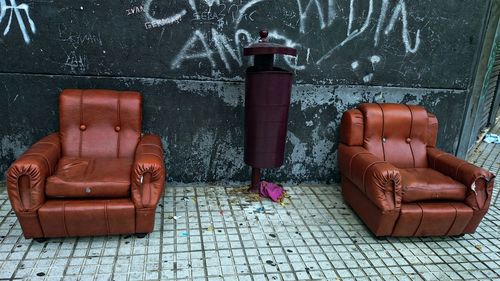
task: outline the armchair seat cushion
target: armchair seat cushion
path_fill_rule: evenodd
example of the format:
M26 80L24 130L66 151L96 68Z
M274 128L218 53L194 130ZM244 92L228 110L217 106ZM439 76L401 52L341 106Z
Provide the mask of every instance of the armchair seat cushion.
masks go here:
M57 169L54 175L48 178L46 184L46 196L56 198L83 198L87 197L94 198L105 198L130 197L130 178L132 163L132 159L122 158L93 158L63 157L60 161Z
M427 168L409 168L407 169L400 169L402 181L402 202L406 203L433 200L445 200L464 201L466 196L467 187L455 180L435 170Z

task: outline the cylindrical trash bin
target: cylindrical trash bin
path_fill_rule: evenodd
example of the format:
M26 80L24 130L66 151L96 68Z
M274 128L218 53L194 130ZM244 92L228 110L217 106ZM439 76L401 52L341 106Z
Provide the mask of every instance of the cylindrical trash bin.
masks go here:
M282 166L284 159L284 155L290 99L293 76L291 72L273 66L274 60L274 54L296 55L295 49L272 43L267 42L267 31L260 31L260 41L244 49L244 56L254 55L254 66L248 68L246 72L245 99L245 153L244 162L252 167L252 182L251 191L258 191L260 179L260 168L272 168Z
M264 168L270 168L282 166L284 159L284 154L290 98L292 78L292 73L278 69L270 71L256 71L248 69L246 79L245 112L245 132L246 136L245 151L245 163L253 167Z

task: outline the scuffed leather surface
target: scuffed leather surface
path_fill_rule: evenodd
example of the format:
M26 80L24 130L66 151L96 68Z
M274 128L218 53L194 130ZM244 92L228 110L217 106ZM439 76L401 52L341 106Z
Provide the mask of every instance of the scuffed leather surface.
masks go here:
M341 143L351 146L363 146L363 137L364 125L363 116L360 110L356 109L351 109L343 113L341 121L340 132L340 139Z
M358 108L362 113L364 117L364 135L363 146L370 152L382 160L387 161L398 168L420 168L427 167L426 149L428 137L427 138L428 116L426 110L420 106L400 104L382 104L366 103L360 105Z
M463 184L433 169L425 168L412 168L408 169L399 169L402 177L402 190L403 188L402 202L406 203L430 200L445 200L464 201L466 195L467 189Z
M438 127L438 121L435 115L431 113L428 112L428 119L427 138L427 146L430 147L435 147L437 141Z
M386 236L391 234L396 221L399 215L400 209L396 209L388 211L383 211L378 207L351 181L346 176L342 176L341 182L342 194L345 200L355 211L370 230L377 236Z
M474 211L462 202L421 202L419 203L410 203L402 205L401 212L393 232L393 236L434 236L457 235L462 233L472 217Z
M46 184L46 196L54 198L95 198L130 197L130 179L132 163L132 159L124 158L96 158L62 157L59 163L58 168L54 175L48 178Z
M39 215L45 237L63 237L86 236L104 235L129 234L135 232L135 209L133 204L129 198L121 199L100 200L99 199L85 200L50 200L40 208Z
M159 137L155 135L145 135L139 143L136 150L131 179L132 193L132 199L137 209L150 208L155 208L159 200L164 189L165 175L166 171L164 166L162 145Z
M491 199L493 191L494 181L495 175L488 171L449 154L434 148L427 148L428 159L430 167L464 184L467 188L465 203L475 211L488 209Z
M388 211L400 208L402 192L401 187L401 176L399 170L391 164L380 159L362 147L356 146L348 146L340 144L338 150L339 163L342 174L355 184L380 210Z
M58 134L54 133L43 138L32 146L11 165L7 173L7 188L10 201L14 210L18 213L33 212L39 209L45 201L45 179L55 171L60 155L61 147Z
M141 106L142 102L141 95L137 92L91 89L87 90L73 89L67 89L62 92L59 98L60 118L60 131L63 156L82 157L124 157L132 159L134 155L136 146L139 141L141 132L142 112Z
M122 92L107 90L64 90L60 97L60 132L49 136L34 145L13 164L8 172L8 188L9 196L26 238L106 235L132 233L147 233L153 231L156 206L163 192L165 179L165 170L161 142L158 136L148 135L141 139L141 95L136 92ZM49 178L47 187L45 181Z
M411 236L442 235L456 235L466 233L473 233L486 213L491 200L495 176L487 171L434 148L436 144L438 128L438 119L431 113L427 113L423 107L398 104L362 104L356 109L350 110L344 114L341 126L341 143L338 150L339 164L342 176L342 186L344 197L375 235ZM363 124L363 143L359 146L359 125ZM361 123L357 109L362 113L363 120Z

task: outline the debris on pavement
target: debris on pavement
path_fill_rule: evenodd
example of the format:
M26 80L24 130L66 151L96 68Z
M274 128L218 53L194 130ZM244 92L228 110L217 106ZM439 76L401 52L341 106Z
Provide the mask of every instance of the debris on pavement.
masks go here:
M248 192L248 186L241 186L243 187L230 188L227 192L228 195L231 196L243 197L246 201L251 202L259 202L260 200L260 195L256 193L254 193Z
M265 208L263 207L259 207L255 209L254 212L255 213L264 213L265 212Z
M492 143L499 144L500 142L500 135L495 134L491 133L488 134L487 133L483 139L484 142L488 143Z
M259 192L262 197L266 197L271 199L272 201L277 202L281 204L286 196L286 192L284 188L281 186L270 182L262 181L260 183L260 188Z

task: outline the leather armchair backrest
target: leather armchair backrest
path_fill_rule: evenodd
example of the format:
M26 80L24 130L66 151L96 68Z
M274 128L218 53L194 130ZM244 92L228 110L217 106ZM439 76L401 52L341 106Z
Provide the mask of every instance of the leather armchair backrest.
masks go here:
M342 118L341 125L341 142L347 145L351 145L362 146L369 151L381 159L385 160L399 168L427 167L427 159L426 146L434 147L436 143L438 125L436 117L432 114L428 113L423 107L419 106L399 104L384 104L366 103L361 105L356 109L352 109L345 112Z
M436 147L438 128L438 121L435 115L429 112L428 113L428 125L427 132L428 130L427 137L427 146L430 147Z
M341 120L340 133L340 141L344 144L350 146L363 146L364 126L364 117L362 113L359 109L355 108L344 112Z
M140 93L134 92L88 89L90 90L68 89L62 92L59 98L60 121L60 133L63 156L84 157L120 157L133 158L136 147L140 139L142 118L142 101Z

